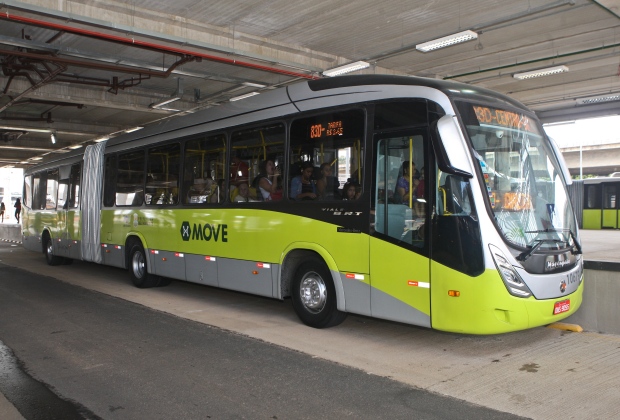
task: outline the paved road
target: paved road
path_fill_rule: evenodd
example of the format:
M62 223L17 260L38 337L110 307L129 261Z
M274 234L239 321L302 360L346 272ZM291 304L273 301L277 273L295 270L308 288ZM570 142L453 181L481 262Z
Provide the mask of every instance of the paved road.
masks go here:
M0 339L9 349L0 350L0 378L14 378L25 373L46 386L30 388L27 399L7 380L0 380L0 389L27 419L68 418L143 419L221 419L238 418L261 419L376 419L380 418L467 419L510 419L518 417L411 387L395 381L213 327L153 310L149 308L0 263ZM53 401L48 389L66 401Z

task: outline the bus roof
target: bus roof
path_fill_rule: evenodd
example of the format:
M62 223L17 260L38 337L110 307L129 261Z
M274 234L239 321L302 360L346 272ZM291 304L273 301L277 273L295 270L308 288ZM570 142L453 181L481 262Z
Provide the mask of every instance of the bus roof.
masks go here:
M350 93L365 93L358 88L366 86L375 88L367 90L376 92L378 86L390 87L399 86L421 87L433 89L444 94L444 97L471 99L476 96L480 96L521 109L528 109L523 105L514 99L490 90L452 81L419 77L386 75L350 75L306 81L301 82L267 92L241 101L231 102L175 118L169 118L134 132L122 134L107 141L106 148L141 140L145 141L153 136L224 120L229 118L247 115L260 111L278 109L283 115L296 113L302 110L298 106L301 102L312 99L329 97L337 92L340 97ZM76 150L61 156L52 156L34 167L38 169L46 167L53 162L74 160L83 154L83 150Z

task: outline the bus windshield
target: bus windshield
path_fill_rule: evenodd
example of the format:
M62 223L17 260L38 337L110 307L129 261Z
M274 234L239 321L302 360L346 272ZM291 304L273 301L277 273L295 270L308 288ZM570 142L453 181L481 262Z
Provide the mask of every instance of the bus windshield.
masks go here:
M561 249L572 244L576 239L573 235L576 231L575 220L560 166L552 149L549 139L545 136L539 123L522 112L463 102L457 104L474 150L474 156L478 161L484 180L484 195L488 200L496 222L505 238L518 247L526 247L540 249Z

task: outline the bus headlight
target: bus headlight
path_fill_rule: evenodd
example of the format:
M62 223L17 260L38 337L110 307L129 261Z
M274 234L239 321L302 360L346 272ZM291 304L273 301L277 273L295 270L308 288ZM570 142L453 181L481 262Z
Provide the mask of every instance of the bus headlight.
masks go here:
M493 245L488 245L501 278L510 294L514 296L526 298L532 295L531 291L523 281L517 272L504 255L499 249Z

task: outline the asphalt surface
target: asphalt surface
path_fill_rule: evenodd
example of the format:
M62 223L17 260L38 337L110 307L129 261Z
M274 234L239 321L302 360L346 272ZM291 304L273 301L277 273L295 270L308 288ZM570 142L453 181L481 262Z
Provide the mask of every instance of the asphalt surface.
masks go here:
M0 390L27 420L38 419L102 418L107 419L359 419L515 419L519 417L405 385L399 382L231 332L161 312L133 303L0 263L0 357Z

